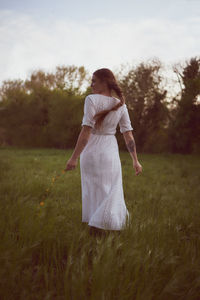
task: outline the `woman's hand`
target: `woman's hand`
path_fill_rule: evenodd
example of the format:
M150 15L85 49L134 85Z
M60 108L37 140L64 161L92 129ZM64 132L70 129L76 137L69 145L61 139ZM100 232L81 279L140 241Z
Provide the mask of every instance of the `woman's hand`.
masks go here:
M67 162L66 167L64 170L64 171L73 170L76 166L78 162L78 158L86 145L89 139L91 133L92 127L90 126L84 125L82 128L80 133L74 150L71 156L71 157Z
M77 167L78 159L73 159L72 157L67 161L66 168L64 170L66 171L75 169L76 165Z
M136 172L135 175L140 175L138 174L142 172L142 167L140 163L138 162L140 161L134 161L133 164L133 166Z

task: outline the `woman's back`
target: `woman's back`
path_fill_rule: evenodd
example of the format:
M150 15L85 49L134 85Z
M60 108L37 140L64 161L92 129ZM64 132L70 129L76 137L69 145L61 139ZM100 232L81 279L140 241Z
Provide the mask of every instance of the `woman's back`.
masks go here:
M101 111L109 109L116 105L116 104L120 102L119 98L111 97L99 94L89 94L85 99L84 110L84 114L82 122L82 126L87 125L92 127L92 133L95 134L109 134L114 135L116 132L116 128L119 122L120 130L121 134L122 133L128 130L133 130L129 117L127 108L126 104L124 104L116 110L114 111L110 111L103 121L100 129L95 129L94 127L95 121L93 118L95 114Z

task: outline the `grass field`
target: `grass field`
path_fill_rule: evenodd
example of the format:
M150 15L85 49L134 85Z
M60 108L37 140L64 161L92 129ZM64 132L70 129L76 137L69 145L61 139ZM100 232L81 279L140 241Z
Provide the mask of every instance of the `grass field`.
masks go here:
M126 204L131 216L131 225L118 235L111 233L104 236L95 236L91 235L87 224L81 222L81 191L80 170L79 163L75 170L62 173L64 169L72 151L52 149L34 149L0 148L0 155L0 296L1 300L29 299L38 300L57 299L61 300L94 299L108 300L112 299L129 300L200 300L200 160L200 156L164 154L138 154L139 160L143 167L143 173L136 177L131 158L128 152L120 152L123 175L123 185Z

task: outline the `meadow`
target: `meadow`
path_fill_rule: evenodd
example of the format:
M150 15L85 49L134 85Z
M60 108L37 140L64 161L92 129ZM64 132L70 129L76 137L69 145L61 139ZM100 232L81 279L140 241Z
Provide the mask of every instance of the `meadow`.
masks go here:
M163 154L138 154L139 160L143 167L143 171L139 176L135 176L131 158L128 152L120 152L122 167L124 192L126 204L131 216L131 222L119 235L113 232L100 236L91 235L87 224L81 222L81 194L80 165L74 170L63 173L67 161L73 150L47 149L26 149L14 147L0 147L0 300L40 300L56 299L61 300L85 300L89 299L102 300L118 299L125 300L200 300L200 161L199 155Z

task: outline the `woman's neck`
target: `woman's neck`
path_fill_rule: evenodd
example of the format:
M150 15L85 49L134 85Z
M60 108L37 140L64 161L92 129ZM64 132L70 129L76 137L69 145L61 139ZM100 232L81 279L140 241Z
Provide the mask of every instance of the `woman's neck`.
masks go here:
M112 95L108 93L100 93L100 95L111 97L112 97Z

